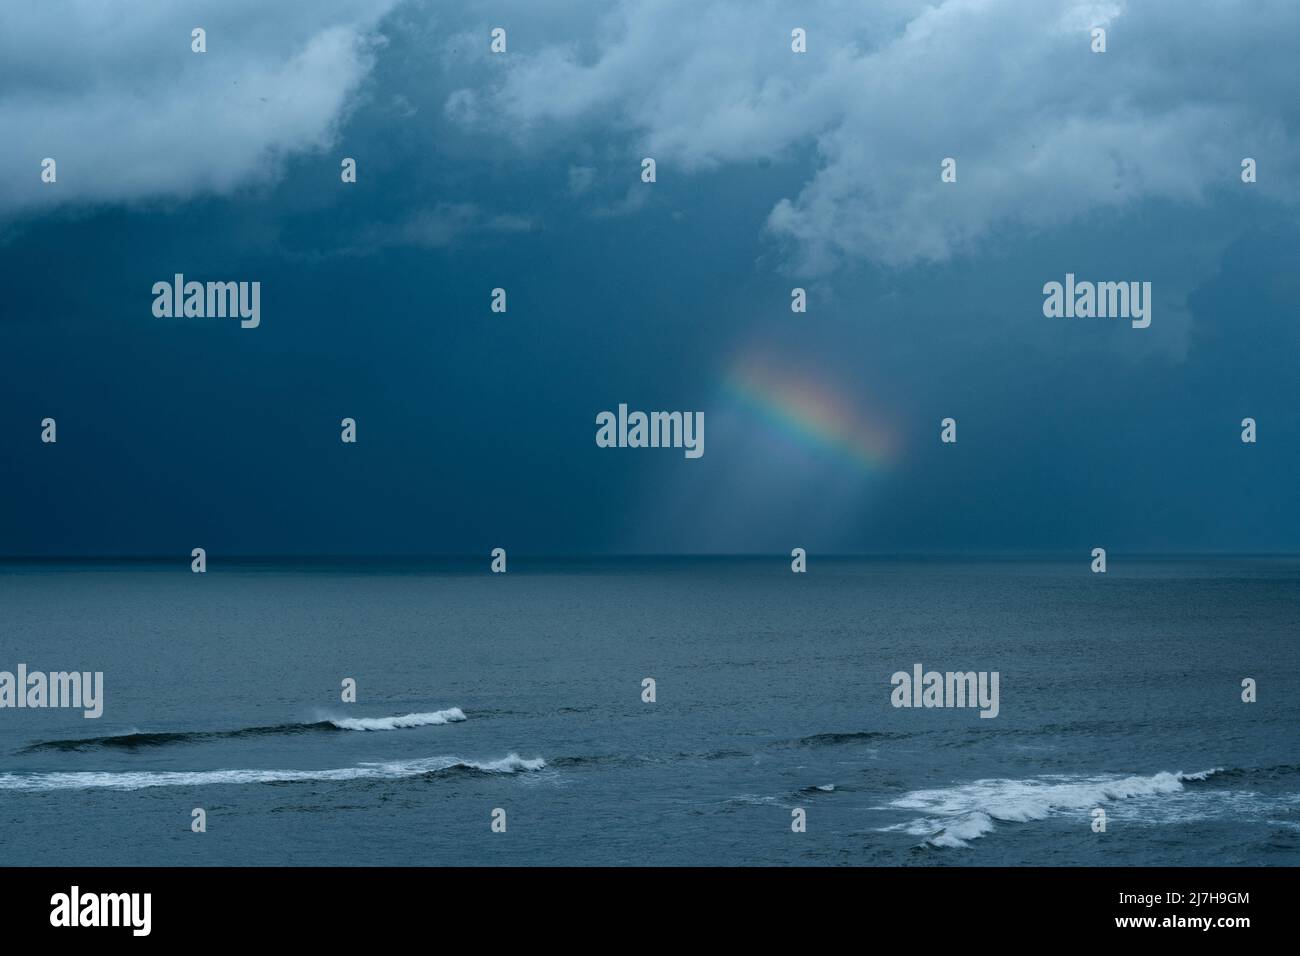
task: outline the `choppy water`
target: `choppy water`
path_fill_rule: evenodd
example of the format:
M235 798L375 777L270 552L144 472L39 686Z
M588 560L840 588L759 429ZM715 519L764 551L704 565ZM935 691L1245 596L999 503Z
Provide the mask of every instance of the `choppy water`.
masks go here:
M187 565L0 566L0 669L104 671L107 704L100 720L58 710L0 710L0 862L7 864L1289 864L1300 862L1300 559L1125 560L1112 554L1109 574L1092 576L1084 559L962 561L816 560L799 576L782 560L512 561L508 575L488 575L486 559L472 564L242 565L191 575ZM1000 672L1000 716L981 720L975 710L893 709L889 676L920 661L927 669ZM357 679L358 703L339 701L342 678ZM1258 703L1241 703L1242 678L1258 681ZM207 810L208 833L189 831L194 807ZM657 703L641 702L643 677L657 680ZM490 832L492 809L506 810L507 833ZM807 811L807 833L791 832L792 809ZM1107 812L1107 833L1091 832L1093 809Z

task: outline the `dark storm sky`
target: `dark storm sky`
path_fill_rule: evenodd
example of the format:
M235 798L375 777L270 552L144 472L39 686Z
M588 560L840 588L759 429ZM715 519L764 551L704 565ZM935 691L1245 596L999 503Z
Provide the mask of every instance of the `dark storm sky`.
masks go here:
M1300 16L1294 4L1259 4L1225 24L1221 4L1187 3L1165 11L1067 2L815 4L795 14L776 4L566 5L562 16L524 4L369 3L199 4L110 24L70 3L0 13L0 555L284 554L728 552L1067 551L1295 551L1300 544L1300 330L1296 61ZM261 281L261 327L245 331L233 319L156 319L150 287L180 271L189 279ZM1070 272L1082 279L1153 282L1153 323L1043 317L1042 286ZM596 447L594 416L618 407L705 412L705 454ZM507 54L488 52L491 27L508 28ZM1107 27L1107 53L1090 52L1089 27ZM957 418L958 444L940 444L939 421ZM940 160L958 158L958 182L939 183ZM341 418L358 420L358 444L339 442ZM343 156L358 159L358 183L339 182ZM792 287L808 289L808 314L790 312ZM58 419L58 444L41 444L40 421ZM194 25L208 29L208 53L189 51ZM58 183L39 182L43 157L58 159ZM808 29L808 53L789 51L794 26ZM1245 416L1259 421L1258 444L1239 441ZM1258 160L1259 182L1241 183L1240 160ZM656 157L658 182L640 182L642 157ZM506 315L488 309L496 286L508 291Z

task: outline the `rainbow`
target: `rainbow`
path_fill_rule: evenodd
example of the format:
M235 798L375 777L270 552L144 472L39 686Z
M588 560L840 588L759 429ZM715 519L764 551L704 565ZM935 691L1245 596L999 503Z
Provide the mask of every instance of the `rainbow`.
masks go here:
M725 392L746 411L758 416L780 434L806 448L832 452L853 462L866 471L875 472L887 467L895 457L895 442L888 431L865 417L853 404L819 382L789 370L774 367L774 363L748 357L733 363L725 379Z

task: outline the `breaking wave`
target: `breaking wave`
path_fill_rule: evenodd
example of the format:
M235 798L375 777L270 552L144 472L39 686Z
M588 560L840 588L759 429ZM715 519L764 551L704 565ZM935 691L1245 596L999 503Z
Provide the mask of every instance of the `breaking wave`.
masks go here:
M343 782L357 780L391 780L455 772L502 774L543 770L548 765L541 757L526 759L512 753L498 760L476 761L449 756L442 756L384 763L362 763L352 767L320 770L282 770L236 769L201 771L57 772L0 774L0 790L41 791L97 789L137 790L155 787L265 784L311 782Z
M424 726L439 725L467 720L465 714L457 707L444 710L426 713L414 713L398 716L375 718L358 718L336 719L325 721L342 730L377 731L404 729Z
M459 707L439 711L374 718L338 718L309 722L243 728L225 731L155 732L138 732L78 739L62 739L38 742L22 749L20 753L47 751L83 751L105 749L119 749L128 750L216 740L343 730L352 731L385 731L460 722L468 719Z
M994 830L996 822L1025 822L1045 819L1054 812L1091 809L1104 802L1165 795L1182 791L1187 783L1203 782L1223 768L1217 768L1194 773L1162 772L1149 776L1040 777L1022 780L1004 779L987 779L956 787L914 791L890 802L889 807L923 811L927 816L885 829L902 831L925 838L924 843L936 847L968 847L970 842Z

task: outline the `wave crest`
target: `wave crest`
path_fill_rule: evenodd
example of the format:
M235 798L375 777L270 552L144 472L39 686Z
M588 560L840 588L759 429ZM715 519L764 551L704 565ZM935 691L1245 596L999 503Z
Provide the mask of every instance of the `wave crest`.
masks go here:
M425 713L413 713L397 716L374 718L347 718L331 719L327 722L340 730L381 731L404 729L464 721L468 719L460 708L454 707L448 709Z
M1222 768L1217 768L1193 773L1162 772L1149 776L1067 778L1063 777L1044 777L1021 780L1005 779L987 779L956 787L915 791L890 802L889 807L924 811L928 815L888 829L925 837L924 843L935 847L968 847L971 840L981 837L995 829L995 822L1026 822L1045 819L1054 812L1089 809L1106 802L1164 795L1182 791L1186 782L1203 782Z
M237 769L202 771L53 772L43 773L0 773L0 790L39 791L98 789L133 790L167 786L199 786L297 783L304 782L343 782L355 780L392 780L455 772L499 774L539 771L548 766L543 758L523 758L514 752L496 760L478 761L449 756L442 756L382 763L362 763L352 767L320 770Z
M47 751L86 751L104 749L130 750L216 740L343 730L374 731L405 729L464 721L467 717L459 707L452 707L444 710L376 718L333 718L309 722L250 727L221 731L148 732L134 731L122 734L85 738L42 741L23 748L19 753Z

